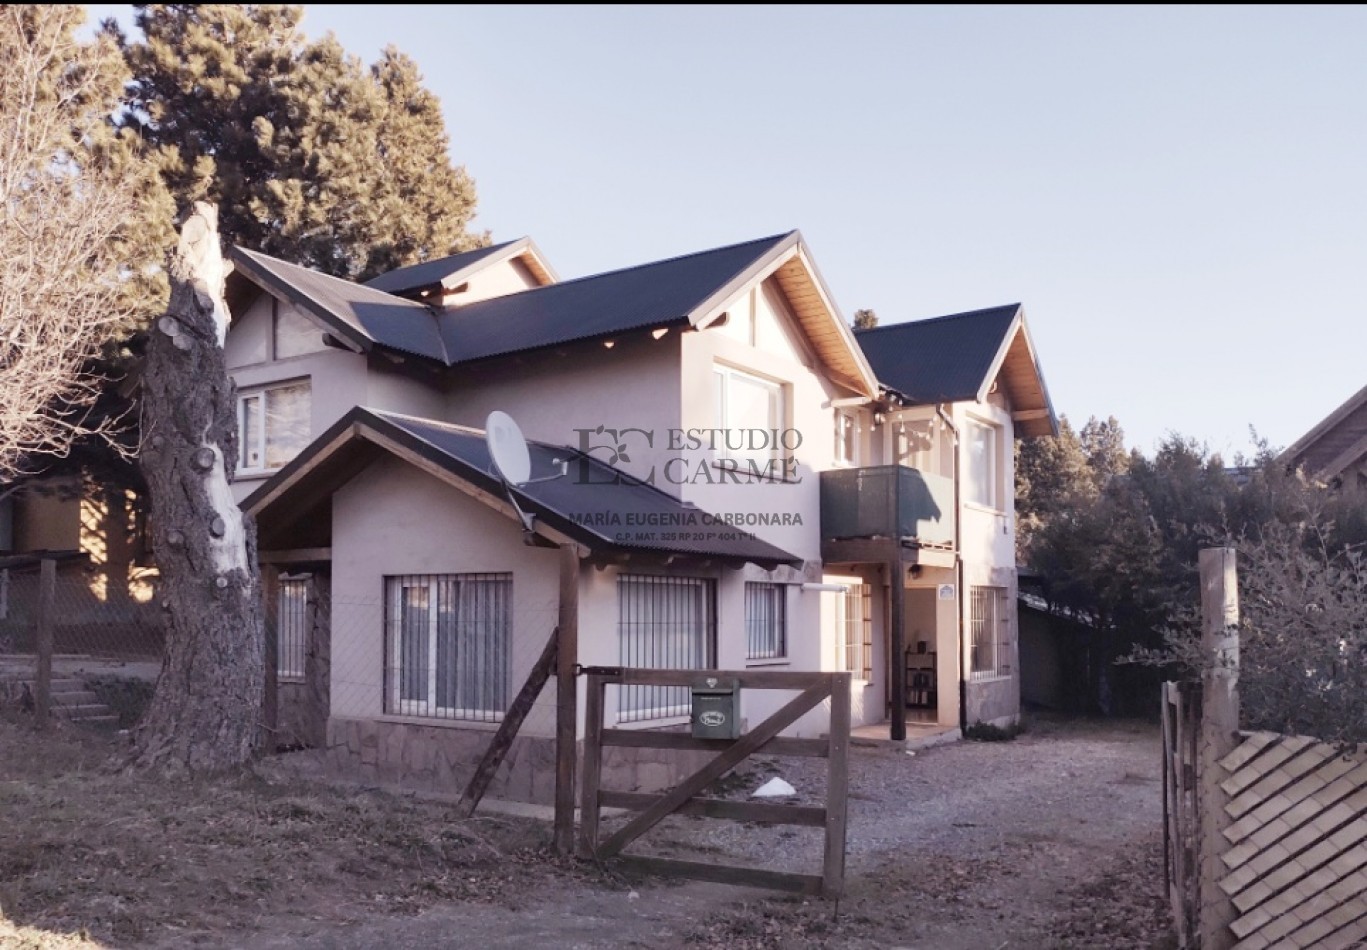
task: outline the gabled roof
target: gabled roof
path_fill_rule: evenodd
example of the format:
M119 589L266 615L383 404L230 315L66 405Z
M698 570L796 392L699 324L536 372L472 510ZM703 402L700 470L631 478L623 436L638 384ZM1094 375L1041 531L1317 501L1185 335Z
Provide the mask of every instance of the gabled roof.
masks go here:
M855 335L881 383L904 398L909 405L921 405L984 400L1000 374L1012 406L1017 432L1025 436L1057 434L1057 421L1019 303L985 309L857 331Z
M676 325L688 322L692 313L782 242L788 235L775 236L585 277L474 303L440 314L441 334L453 364L640 329Z
M1367 386L1364 386L1282 453L1281 457L1288 465L1303 466L1311 473L1327 480L1337 478L1353 465L1367 462Z
M538 442L528 442L534 477L555 473L557 459L570 463L566 476L514 489L520 505L553 532L587 547L591 553L638 552L688 556L737 564L751 561L769 569L780 564L801 565L801 559L763 541L745 535L656 488L575 449ZM373 460L387 452L422 467L425 471L510 514L502 483L495 474L482 430L356 406L242 502L242 508L257 520L265 548L288 532L290 522L305 519L330 500L331 493Z
M444 363L446 360L433 312L425 305L331 276L244 248L234 247L230 256L237 269L267 291L286 300L320 320L334 335L358 351L367 352L377 344Z
M361 351L377 346L426 357L449 366L640 330L680 325L706 328L748 284L773 275L792 304L794 314L831 378L863 395L876 396L878 384L873 372L836 307L797 230L783 234L517 292L437 311L370 286L355 285L251 251L236 248L231 255L245 277L319 318L348 344ZM512 241L500 254L520 244Z
M450 289L466 281L477 272L505 260L518 257L523 260L541 285L552 283L559 279L529 237L522 238L392 270L365 282L364 286L394 294L402 294L439 284Z

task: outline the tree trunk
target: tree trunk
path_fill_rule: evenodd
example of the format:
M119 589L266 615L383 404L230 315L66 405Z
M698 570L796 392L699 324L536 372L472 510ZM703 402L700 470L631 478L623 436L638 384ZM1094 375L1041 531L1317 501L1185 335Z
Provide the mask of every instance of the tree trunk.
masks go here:
M233 385L227 374L222 346L228 318L223 296L224 265L220 251L215 207L200 203L184 226L169 268L171 294L168 312L152 327L143 379L141 467L148 486L166 646L162 670L152 702L135 735L132 765L173 774L192 775L228 769L248 762L256 747L264 684L262 607L254 528L234 502L228 483L236 460L236 411Z

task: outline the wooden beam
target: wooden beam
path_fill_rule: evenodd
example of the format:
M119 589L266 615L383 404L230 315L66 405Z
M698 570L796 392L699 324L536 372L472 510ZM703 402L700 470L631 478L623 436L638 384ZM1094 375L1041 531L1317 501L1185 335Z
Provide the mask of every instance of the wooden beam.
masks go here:
M1228 846L1223 833L1233 822L1226 809L1231 797L1221 787L1222 770L1218 764L1235 748L1239 723L1238 671L1239 655L1239 613L1235 549L1231 548L1209 548L1199 551L1202 623L1202 649L1209 667L1203 672L1197 767L1199 820L1199 885L1200 947L1218 950L1232 946L1235 941L1229 926L1238 917L1237 909L1218 883L1227 872L1219 856Z
M906 737L906 681L905 658L905 591L901 557L887 562L889 577L889 631L890 655L887 659L890 669L890 738L895 741L903 741Z
M828 898L839 898L843 891L846 849L848 802L848 753L850 741L851 709L851 673L835 674L832 684L829 737L828 778L826 793L825 831L822 894Z
M558 648L556 662L556 759L554 845L558 853L569 855L573 849L575 786L575 769L577 754L577 682L580 557L575 545L560 546L560 581L558 615Z
M697 739L687 732L665 732L652 730L603 729L600 740L604 746L616 747L706 751L722 752L732 744L732 739ZM827 740L795 738L778 736L768 741L756 751L771 755L825 758L829 753Z
M638 872L727 884L759 887L806 895L821 894L823 880L820 876L807 875L756 868L745 868L676 859L621 854L619 861L624 865Z
M512 744L535 700L548 680L556 658L558 642L558 631L553 631L517 696L506 713L455 808L456 816L464 818L473 814Z
M311 562L332 561L332 547L316 547L285 550L259 551L258 560L262 564L284 565Z
M614 677L609 674L610 681L623 685L656 686L686 686L692 688L708 688L708 680L736 682L742 688L805 690L814 686L817 677L823 677L827 674L770 670L721 671L690 669L638 669L630 668L622 670Z
M677 809L675 813L730 820L816 827L825 827L827 823L827 810L818 807L694 797ZM658 801L661 796L655 794L604 790L599 793L600 805L638 811L643 810Z
M36 642L37 662L34 689L35 718L38 729L47 729L50 721L52 668L54 649L56 562L53 558L42 558L40 565Z
M1050 413L1048 409L1017 410L1011 414L1013 421L1032 421L1050 418Z
M590 673L586 681L586 718L580 806L580 820L579 853L582 858L596 857L600 811L600 789L602 749L604 692L607 682L602 675Z
M620 853L623 848L717 779L724 775L831 693L831 676L823 676L817 681L750 732L744 735L704 767L690 776L608 838L598 849L598 857L609 857Z

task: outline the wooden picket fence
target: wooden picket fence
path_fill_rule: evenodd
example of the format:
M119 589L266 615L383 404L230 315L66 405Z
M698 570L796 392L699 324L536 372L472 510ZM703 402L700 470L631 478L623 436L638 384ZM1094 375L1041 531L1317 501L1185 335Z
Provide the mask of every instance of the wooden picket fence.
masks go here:
M1260 950L1265 947L1352 947L1367 939L1367 753L1360 749L1351 754L1315 739L1260 732L1242 735L1241 743L1219 762L1221 790L1229 797L1224 809L1233 823L1221 830L1230 847L1219 856L1225 873L1217 883L1235 906L1236 917L1230 925L1238 950Z

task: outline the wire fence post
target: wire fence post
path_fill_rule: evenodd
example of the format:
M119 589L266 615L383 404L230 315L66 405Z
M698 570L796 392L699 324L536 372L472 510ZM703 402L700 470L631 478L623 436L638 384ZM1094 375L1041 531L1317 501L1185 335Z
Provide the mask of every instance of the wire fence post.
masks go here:
M40 563L40 576L36 639L37 663L34 690L34 704L36 726L41 730L49 726L51 707L51 688L54 641L56 561L50 558L43 558Z

